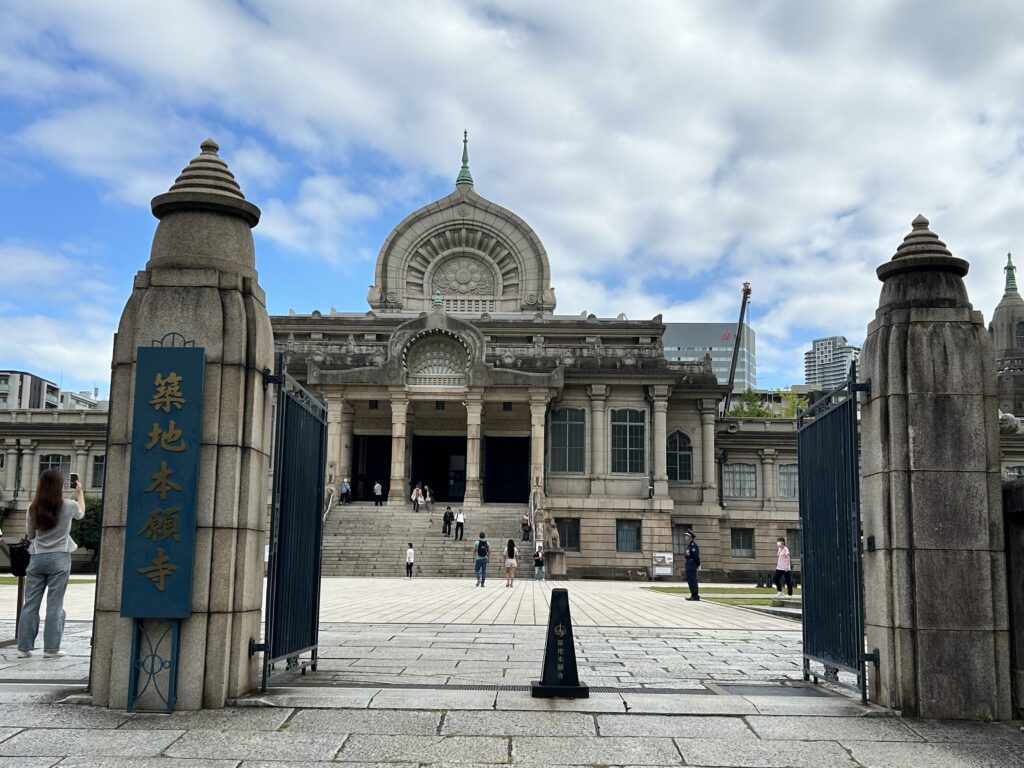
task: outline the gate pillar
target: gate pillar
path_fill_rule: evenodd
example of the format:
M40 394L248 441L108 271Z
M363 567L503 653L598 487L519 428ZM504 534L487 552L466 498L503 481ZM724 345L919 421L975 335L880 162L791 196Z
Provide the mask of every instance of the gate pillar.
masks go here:
M192 580L190 615L181 621L177 657L177 710L224 707L227 700L252 690L259 682L258 657L249 655L249 642L260 638L270 430L270 401L264 392L263 371L273 366L273 337L263 291L258 284L251 228L258 222L260 210L244 198L216 143L208 139L168 192L152 199L152 212L159 219L148 264L134 278L134 288L121 317L114 347L103 527L90 674L94 704L123 709L127 704L133 645L133 620L121 616L124 543L141 532L125 528L131 444L147 441L145 435L131 434L138 347L193 346L205 349L193 572L184 575ZM153 656L140 668L139 709L164 708L153 693L169 690L162 670L150 680L144 673L160 660ZM150 641L160 638L168 620L141 619ZM158 647L153 650L165 660L176 651ZM149 651L140 641L139 659Z
M861 358L861 380L871 384L861 409L861 476L865 618L868 650L879 650L879 664L871 673L873 701L912 716L927 718L1010 718L1007 606L994 351L980 312L973 311L962 279L970 265L954 256L929 228L926 218L919 215L892 259L876 269L883 286L875 319L869 326Z

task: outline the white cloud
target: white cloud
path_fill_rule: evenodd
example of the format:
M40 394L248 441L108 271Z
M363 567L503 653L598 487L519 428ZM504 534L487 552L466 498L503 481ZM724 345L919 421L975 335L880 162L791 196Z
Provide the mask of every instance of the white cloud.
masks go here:
M167 186L204 136L214 133L248 194L265 211L256 237L330 264L363 263L381 244L366 240L367 227L399 201L417 208L430 178L454 179L462 127L470 128L472 166L478 192L517 212L535 227L549 250L560 310L672 319L730 320L735 315L741 281L753 282L761 377L799 376L793 353L816 335L843 333L859 343L878 297L874 268L890 256L916 214L923 211L954 252L974 264L968 283L975 305L989 313L1001 294L1001 262L1018 241L1024 212L1024 15L998 0L960 5L908 2L829 4L814 2L648 2L631 6L534 0L498 7L454 0L379 4L267 0L231 5L184 0L170 5L59 2L8 9L0 17L0 71L35 85L1 91L37 110L19 132L23 152L44 154L83 176L101 179L116 198L142 205ZM39 106L35 90L54 88L55 107Z

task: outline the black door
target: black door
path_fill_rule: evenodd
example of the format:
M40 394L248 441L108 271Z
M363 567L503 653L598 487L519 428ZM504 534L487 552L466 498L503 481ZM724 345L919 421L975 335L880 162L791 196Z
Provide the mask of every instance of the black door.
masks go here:
M529 497L530 437L508 437L484 436L484 478L483 499L485 503L526 503Z
M380 482L383 488L383 499L388 497L391 468L391 458L392 438L387 435L354 435L353 440L352 469L351 481L354 500L373 501L373 486L375 482Z
M466 476L466 436L425 436L413 435L412 484L421 483L427 485L434 491L434 499L439 502L460 502L464 499Z

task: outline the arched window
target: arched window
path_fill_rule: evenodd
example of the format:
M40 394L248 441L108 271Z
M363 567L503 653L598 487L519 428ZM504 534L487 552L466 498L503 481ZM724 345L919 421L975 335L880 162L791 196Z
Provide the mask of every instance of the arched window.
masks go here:
M611 410L611 424L612 430L611 451L612 455L611 471L615 473L643 474L645 470L645 411L633 409Z
M1018 322L1016 326L1016 331L1015 335L1016 341L1016 346L1019 348L1024 348L1024 322Z
M676 431L669 435L667 443L667 473L669 482L688 483L693 483L692 443L690 439L684 432Z

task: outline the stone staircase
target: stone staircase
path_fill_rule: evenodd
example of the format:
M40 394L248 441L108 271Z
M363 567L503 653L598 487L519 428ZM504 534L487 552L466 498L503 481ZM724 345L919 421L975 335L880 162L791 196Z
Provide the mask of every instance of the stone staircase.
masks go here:
M485 531L491 547L488 577L499 578L504 574L504 548L509 538L514 539L520 549L520 575L532 567L532 544L521 541L520 518L526 505L489 505L465 510L467 517L465 540L457 542L440 534L445 504L435 504L433 511L413 513L409 504L398 510L388 506L376 507L371 503L356 502L345 506L334 505L324 527L322 554L322 577L404 576L407 545L412 541L416 554L415 575L434 577L472 577L474 562L472 547L481 530Z

